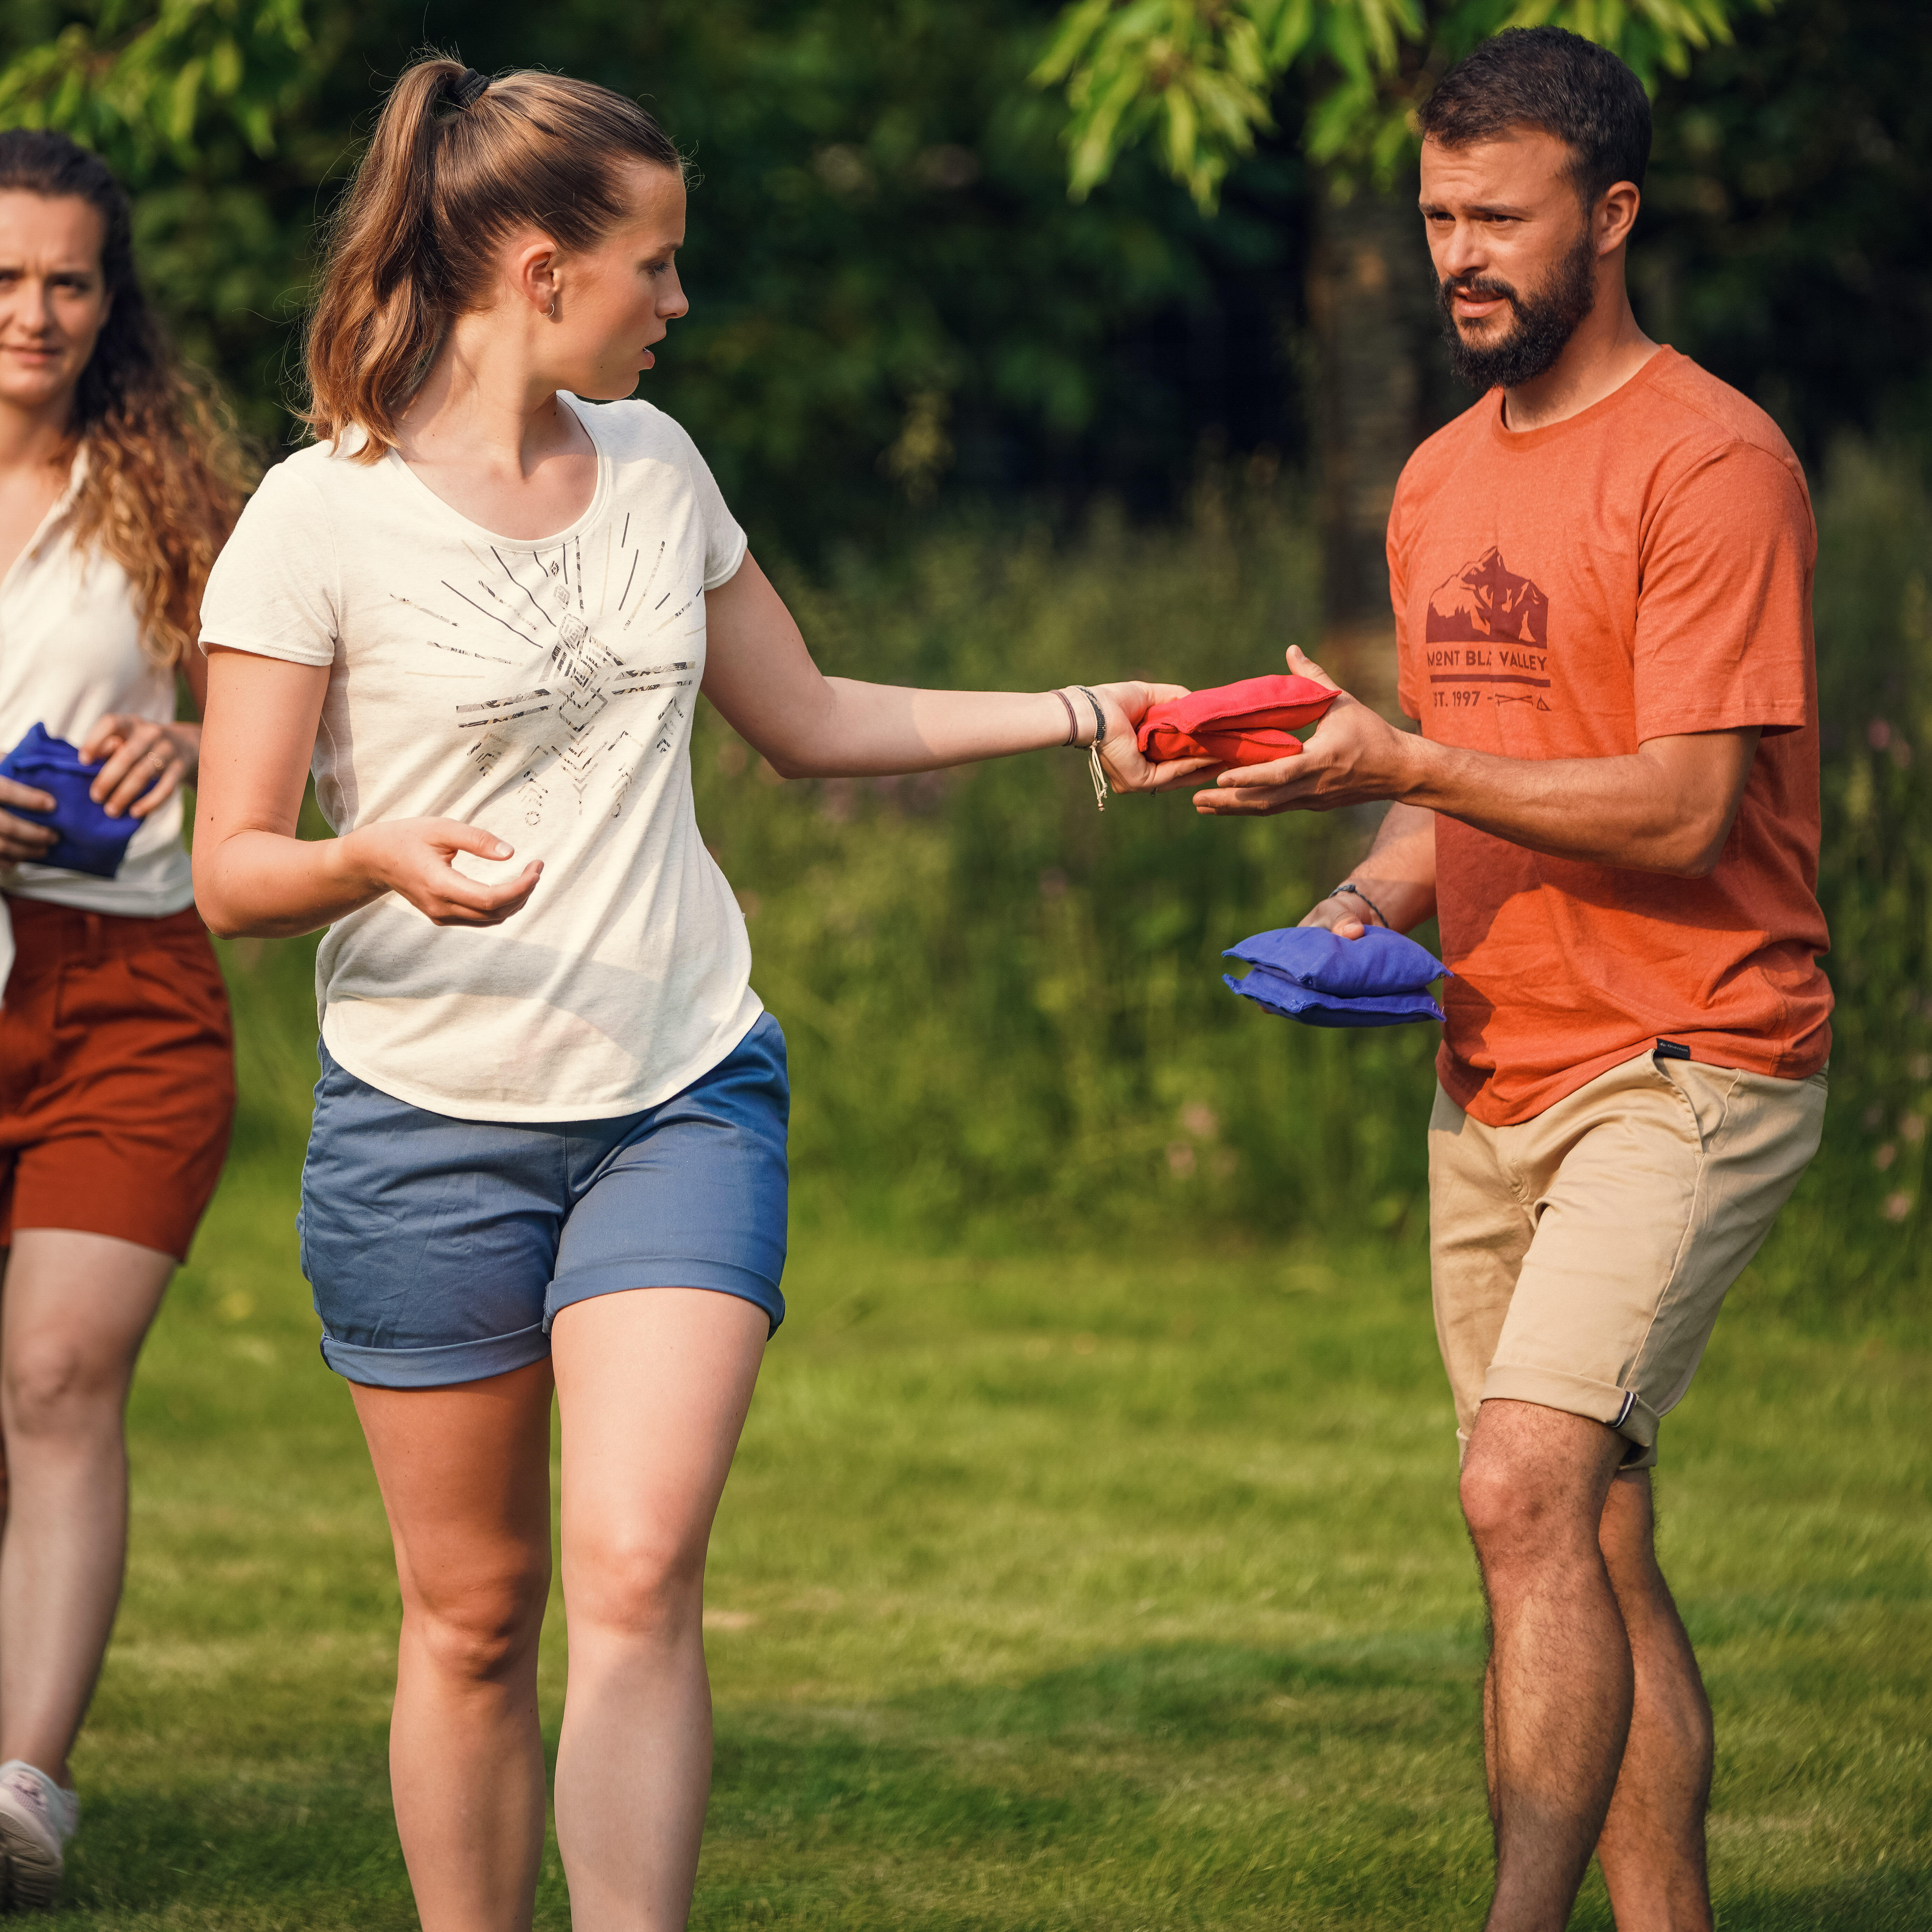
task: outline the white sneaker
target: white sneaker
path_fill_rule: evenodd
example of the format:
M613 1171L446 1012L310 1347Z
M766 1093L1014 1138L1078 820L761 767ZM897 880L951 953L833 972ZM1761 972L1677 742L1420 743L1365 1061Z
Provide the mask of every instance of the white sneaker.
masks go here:
M58 1900L63 1870L64 1848L77 1828L80 1807L76 1793L59 1786L40 1769L17 1758L0 1766L0 1910L50 1908Z

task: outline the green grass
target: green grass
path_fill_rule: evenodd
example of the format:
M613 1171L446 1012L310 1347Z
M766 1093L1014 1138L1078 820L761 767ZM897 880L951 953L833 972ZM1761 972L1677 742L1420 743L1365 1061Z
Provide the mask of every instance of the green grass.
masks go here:
M806 1238L717 1533L709 1590L718 1762L695 1924L854 1928L1467 1928L1484 1897L1487 1844L1475 1736L1480 1608L1454 1506L1452 1425L1433 1352L1424 1273L1411 1248L1265 1246L1198 1253L948 1259L824 1232ZM133 1406L136 1511L128 1601L76 1766L86 1809L63 1924L106 1928L398 1928L415 1923L388 1814L383 1752L397 1601L382 1520L344 1388L320 1366L290 1230L293 1170L257 1156L234 1171L149 1347ZM1717 1703L1721 1746L1712 1843L1721 1924L1732 1928L1903 1928L1932 1924L1932 1612L1928 1607L1932 1336L1906 1326L1828 1339L1788 1326L1748 1280L1664 1445L1663 1540ZM544 1663L546 1723L560 1713L564 1644L554 1616ZM552 1858L538 1922L567 1925L567 1899ZM1576 1923L1609 1927L1594 1878Z

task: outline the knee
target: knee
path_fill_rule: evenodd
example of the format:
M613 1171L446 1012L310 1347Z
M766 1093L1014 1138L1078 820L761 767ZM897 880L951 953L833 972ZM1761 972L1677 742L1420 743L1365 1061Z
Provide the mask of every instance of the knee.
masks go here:
M615 1635L660 1645L674 1645L700 1633L704 1548L641 1532L633 1535L601 1538L570 1552L566 1573L567 1606L574 1630L592 1625Z
M440 1676L482 1683L497 1682L514 1675L534 1656L550 1583L547 1559L406 1589L405 1616L409 1633Z
M1574 1538L1562 1498L1538 1482L1534 1472L1514 1466L1505 1458L1472 1456L1462 1474L1460 1496L1465 1520L1484 1568L1551 1556Z
M24 1338L9 1347L0 1366L0 1394L4 1394L8 1433L20 1437L48 1437L92 1432L100 1426L104 1417L116 1426L124 1387L124 1364L103 1363L77 1340L52 1336Z
M1472 1456L1461 1472L1458 1496L1465 1522L1479 1548L1501 1538L1516 1522L1521 1504L1507 1471L1487 1462L1479 1462Z

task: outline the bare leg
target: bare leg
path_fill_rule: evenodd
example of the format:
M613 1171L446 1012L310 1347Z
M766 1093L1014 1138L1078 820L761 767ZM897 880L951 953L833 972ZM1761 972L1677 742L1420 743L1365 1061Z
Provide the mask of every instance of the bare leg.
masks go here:
M1496 1702L1496 1674L1494 1656L1494 1632L1489 1633L1492 1653L1486 1662L1483 1689L1483 1726L1487 1807L1492 1828L1492 1844L1500 1846L1502 1823L1501 1803L1498 1779L1498 1756Z
M0 1760L23 1759L64 1785L71 1781L67 1758L93 1692L119 1600L124 1570L128 1511L124 1408L138 1352L176 1264L172 1256L112 1237L64 1229L17 1229L0 1299L0 1433L4 1433L9 1502L0 1549Z
M556 1820L578 1932L680 1932L688 1920L710 1777L712 1729L700 1624L704 1563L710 1528L748 1406L768 1331L766 1315L754 1304L719 1292L650 1288L598 1297L562 1309L552 1334L563 1441L562 1563L570 1642L570 1678L556 1770Z
M1491 1621L1494 1752L1492 1775L1498 1873L1488 1932L1562 1932L1611 1803L1632 1714L1633 1672L1630 1645L1598 1538L1606 1496L1624 1444L1610 1430L1584 1418L1521 1402L1493 1401L1480 1408L1462 1481L1462 1502L1481 1565Z
M1600 1545L1628 1634L1634 1666L1634 1708L1618 1783L1598 1847L1619 1932L1709 1932L1712 1924L1706 1867L1705 1819L1713 1768L1713 1730L1710 1709L1691 1646L1654 1556L1651 1486L1647 1472L1620 1477L1611 1484L1601 1525Z
M423 1932L525 1932L531 1923L546 1809L544 1766L536 1696L537 1647L550 1578L550 1366L543 1363L475 1382L432 1389L353 1388L394 1537L404 1612L390 1748L397 1822Z

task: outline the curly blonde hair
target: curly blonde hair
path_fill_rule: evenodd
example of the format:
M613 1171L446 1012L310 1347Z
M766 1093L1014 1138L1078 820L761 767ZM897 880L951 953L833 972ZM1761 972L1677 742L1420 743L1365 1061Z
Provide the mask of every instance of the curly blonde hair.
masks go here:
M86 462L74 510L74 541L98 546L124 568L133 586L144 650L160 666L175 667L197 638L201 596L214 559L232 528L256 473L231 418L209 384L180 364L146 300L134 268L128 198L106 163L52 130L14 129L0 133L0 190L84 200L102 216L101 271L112 306L76 390L71 431Z

